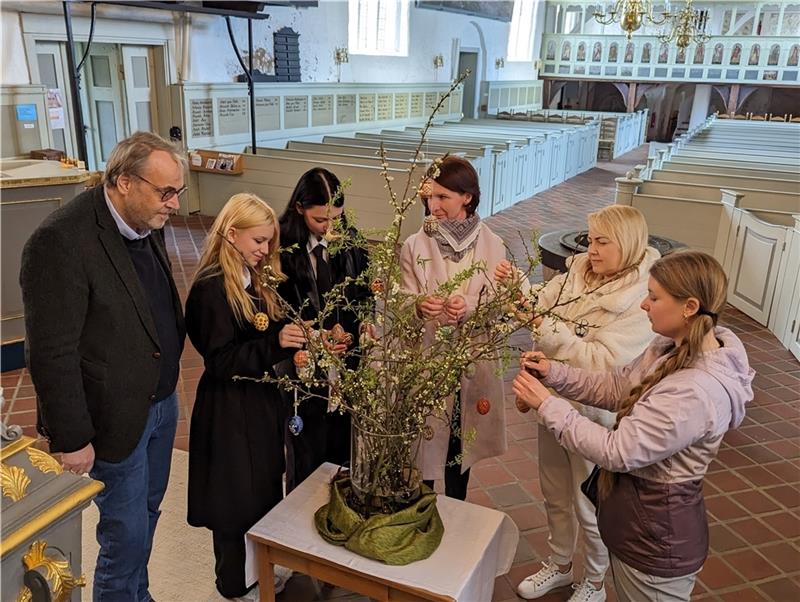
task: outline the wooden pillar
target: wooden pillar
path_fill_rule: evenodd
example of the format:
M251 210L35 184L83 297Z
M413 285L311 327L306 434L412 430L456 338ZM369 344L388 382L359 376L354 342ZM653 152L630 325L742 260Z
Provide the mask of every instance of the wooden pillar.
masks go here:
M740 88L740 84L732 84L728 101L728 113L734 116L738 107L738 100Z
M636 103L636 95L637 83L631 82L629 86L626 102L626 112L630 113L634 112Z
M551 100L551 95L552 81L554 80L548 79L543 79L542 100L542 109L548 109L550 105Z

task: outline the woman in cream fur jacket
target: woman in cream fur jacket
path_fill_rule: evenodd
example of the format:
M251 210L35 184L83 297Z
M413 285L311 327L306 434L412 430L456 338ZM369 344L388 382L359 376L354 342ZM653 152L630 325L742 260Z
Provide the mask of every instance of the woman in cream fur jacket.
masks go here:
M647 225L641 213L633 207L612 205L589 215L589 251L572 258L568 272L552 279L538 290L537 308L554 310L560 320L551 317L539 318L535 321L534 348L549 357L583 369L605 370L628 363L646 348L653 336L646 314L638 306L647 293L648 270L660 255L655 249L647 247ZM573 583L572 562L578 537L577 526L584 538L585 574L570 599L575 602L601 602L606 599L603 580L609 565L608 553L599 535L594 505L581 493L580 487L595 465L578 454L562 448L548 430L539 424L538 431L539 471L549 530L550 558L537 573L529 576L518 585L518 594L527 599L537 598L556 588ZM575 403L576 408L586 417L609 428L614 424L615 414L601 409ZM509 272L505 263L497 273L500 278Z

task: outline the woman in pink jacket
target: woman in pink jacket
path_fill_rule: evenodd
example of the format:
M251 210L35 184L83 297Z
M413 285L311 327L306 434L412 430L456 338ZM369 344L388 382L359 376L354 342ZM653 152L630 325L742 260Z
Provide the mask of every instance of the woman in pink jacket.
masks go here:
M703 476L717 452L727 429L738 427L744 416L745 404L753 398L751 383L754 375L741 342L729 329L717 326L718 315L726 303L727 279L717 260L696 250L674 253L657 261L650 270L647 296L641 303L657 336L645 352L627 366L609 371L592 372L549 361L540 351L526 354L512 388L520 400L537 410L546 427L564 447L583 455L601 467L597 481L598 521L601 536L610 553L615 587L620 601L663 600L688 600L708 552L708 531L702 491ZM583 417L565 400L550 393L547 386L573 400L618 412L613 432Z
M482 223L476 212L480 199L478 176L472 165L461 157L447 156L441 164L438 175L423 182L420 193L427 212L438 220L435 231L423 229L407 238L401 250L402 287L418 297L417 314L423 320L428 340L432 340L438 327L449 324L458 326L475 308L482 290L492 288L491 276L505 257L505 248L501 239ZM446 402L449 426L440 419L429 418L428 424L433 430L433 437L423 442L422 457L423 477L431 487L434 480L444 479L445 495L463 500L466 496L470 466L481 459L501 455L507 451L503 381L497 374L500 361L482 361L476 363L474 373L462 375L460 392ZM475 273L447 298L436 296L438 287L477 262L484 262L486 269ZM476 438L463 447L460 434L475 431ZM478 411L478 401L483 401L482 412ZM487 409L484 399L490 402Z

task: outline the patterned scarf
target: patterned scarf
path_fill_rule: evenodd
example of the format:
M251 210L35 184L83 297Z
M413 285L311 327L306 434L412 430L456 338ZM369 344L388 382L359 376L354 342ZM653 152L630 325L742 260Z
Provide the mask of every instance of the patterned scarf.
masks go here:
M439 220L436 232L427 234L436 241L443 258L458 263L475 246L479 232L480 218L476 213L463 220L447 219Z

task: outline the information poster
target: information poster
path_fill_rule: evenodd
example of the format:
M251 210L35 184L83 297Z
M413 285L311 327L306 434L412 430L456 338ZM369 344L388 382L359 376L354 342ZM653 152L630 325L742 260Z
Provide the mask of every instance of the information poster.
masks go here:
M284 109L285 129L296 128L304 128L308 127L308 96L286 96L284 99Z
M342 124L355 123L356 119L356 96L353 94L349 94L345 95L337 95L336 102L337 120L337 124Z
M213 124L213 103L212 99L195 99L190 102L190 110L191 132L192 137L209 137L214 135Z
M312 98L312 127L333 125L333 95L314 95Z

